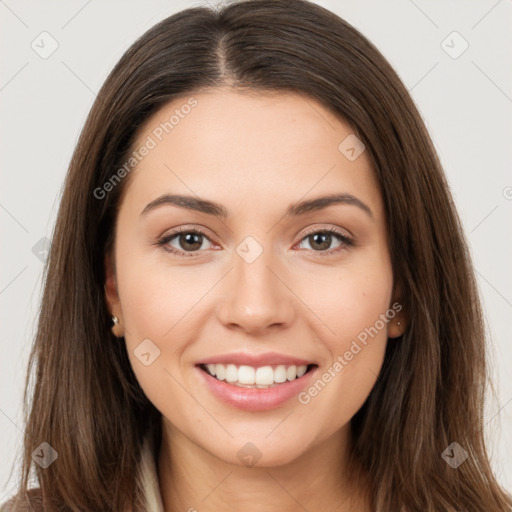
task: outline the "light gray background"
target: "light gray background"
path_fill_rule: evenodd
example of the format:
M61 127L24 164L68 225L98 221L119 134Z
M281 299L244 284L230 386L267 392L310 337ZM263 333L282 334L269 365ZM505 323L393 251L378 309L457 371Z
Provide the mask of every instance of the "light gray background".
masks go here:
M2 253L0 269L0 313L1 317L0 398L0 502L12 494L16 473L8 481L9 471L20 446L23 429L21 404L27 358L35 328L40 295L43 264L31 249L44 237L51 237L65 172L85 118L105 77L130 44L157 21L183 8L206 4L200 1L50 1L0 0L0 131L0 226ZM486 405L486 431L492 462L499 480L509 491L512 487L512 354L511 331L512 301L511 242L512 166L512 0L453 1L397 0L383 2L328 0L316 2L340 15L366 35L390 61L411 93L427 125L444 165L471 247L492 341L490 357L499 400ZM38 36L45 30L58 42L58 49L45 60L30 45L50 47L48 36ZM465 43L451 32L457 31L470 47L455 59Z

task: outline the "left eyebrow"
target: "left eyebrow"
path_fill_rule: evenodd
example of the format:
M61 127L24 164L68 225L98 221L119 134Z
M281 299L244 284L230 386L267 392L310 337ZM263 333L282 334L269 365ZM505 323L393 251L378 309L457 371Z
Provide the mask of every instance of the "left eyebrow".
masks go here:
M147 204L141 213L143 215L156 208L163 205L172 205L197 211L220 218L228 218L228 211L224 206L216 202L192 196L171 194L164 194ZM333 194L295 203L289 206L284 216L287 217L295 217L316 211L324 209L331 205L338 204L344 204L357 207L363 211L373 219L373 214L371 209L362 201L356 197L347 193L341 194Z
M224 206L218 203L208 200L192 196L165 194L148 203L141 213L142 216L151 210L159 206L166 204L194 210L221 218L226 218L228 213Z

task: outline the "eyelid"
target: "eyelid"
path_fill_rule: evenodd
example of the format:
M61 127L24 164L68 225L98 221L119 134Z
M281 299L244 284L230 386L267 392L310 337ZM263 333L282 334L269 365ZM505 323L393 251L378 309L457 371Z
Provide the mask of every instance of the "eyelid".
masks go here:
M348 230L341 228L337 226L321 226L315 225L314 227L308 228L302 233L302 237L300 241L307 236L314 233L321 232L329 232L337 234L343 237L348 239L353 240L353 236Z
M211 235L207 234L209 230L200 225L193 224L189 225L182 225L172 229L164 231L164 233L158 237L160 239L176 235L183 232L187 233L196 231L210 238Z

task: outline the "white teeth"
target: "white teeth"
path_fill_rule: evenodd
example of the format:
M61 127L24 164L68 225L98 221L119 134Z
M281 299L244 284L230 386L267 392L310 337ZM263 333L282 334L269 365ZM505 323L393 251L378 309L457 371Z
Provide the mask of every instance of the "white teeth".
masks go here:
M228 364L226 368L226 381L230 383L239 381L238 380L238 369L235 365L231 364Z
M301 377L307 372L307 365L298 366L294 365L289 366L281 365L274 367L269 365L257 368L245 365L237 366L233 364L223 365L225 364L209 364L205 366L210 374L220 380L224 380L237 386L246 387L267 388L287 381L291 381Z
M291 381L295 379L296 377L297 372L297 368L295 365L291 365L293 366L288 367L286 373L287 380Z
M279 366L278 365L274 371L274 381L277 383L282 383L286 381L287 380L286 375L287 375L286 368L283 364Z
M255 368L248 366L240 366L238 372L238 379L239 383L244 384L249 384L251 385L255 383ZM218 375L217 373L217 378L220 380L224 380ZM221 366L220 364L216 367Z
M225 366L220 364L216 364L215 368L215 372L218 379L220 380L224 380L225 378L225 372L226 374Z
M257 368L255 378L255 383L258 385L270 385L274 383L274 371L271 366L261 367Z

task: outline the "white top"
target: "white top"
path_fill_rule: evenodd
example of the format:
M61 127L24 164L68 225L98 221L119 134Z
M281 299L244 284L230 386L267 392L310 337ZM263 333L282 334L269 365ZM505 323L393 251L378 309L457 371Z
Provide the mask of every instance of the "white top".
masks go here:
M146 437L144 441L141 456L141 462L142 480L146 503L145 512L164 512L164 508L160 491L158 477L155 460L151 448L150 441L150 437Z
M144 509L145 512L164 512L164 508L160 491L156 463L151 446L151 434L144 438L141 454L139 479L142 485L145 500ZM32 495L32 499L35 509L31 507L31 510L41 511L42 509L40 488L34 488ZM0 512L8 512L12 510L15 497L12 497L10 500L0 504Z

